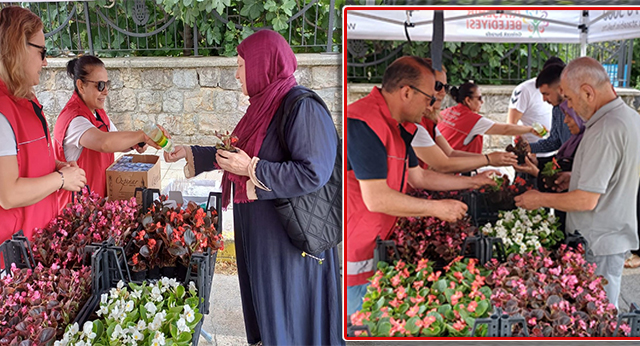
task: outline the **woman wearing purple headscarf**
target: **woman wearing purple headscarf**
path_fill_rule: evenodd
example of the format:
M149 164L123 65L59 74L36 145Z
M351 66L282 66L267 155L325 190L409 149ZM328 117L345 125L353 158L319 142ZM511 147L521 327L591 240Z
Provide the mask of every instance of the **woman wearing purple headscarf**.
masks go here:
M573 159L584 132L585 128L584 122L567 104L566 100L559 105L565 115L564 122L570 130L571 134L570 138L559 148L555 158L563 172L572 171ZM529 154L525 163L525 164L513 167L518 171L530 174L538 178L538 187L542 189L544 184L540 181L539 173L540 169L537 165L537 161L534 154Z
M286 155L279 142L274 115L282 102L286 102L291 98L290 92L297 84L293 74L297 67L297 60L289 45L279 33L262 29L247 38L238 47L238 66L236 77L242 85L242 92L249 97L250 106L232 133L238 137L236 153L211 147L191 146L177 146L173 154L165 154L165 159L170 163L186 157L185 175L189 177L218 168L224 169L222 183L224 208L230 202L233 188L233 201L234 225L238 271L247 339L249 344L280 345L344 345L341 334L341 303L338 253L335 247L317 255L325 260L320 263L309 256L302 256L302 252L292 244L278 217L273 201L277 198L287 198L308 194L321 188L330 178L335 161L338 141L331 116L318 102L309 97L300 101L289 116L285 128L285 139L290 151L290 157Z

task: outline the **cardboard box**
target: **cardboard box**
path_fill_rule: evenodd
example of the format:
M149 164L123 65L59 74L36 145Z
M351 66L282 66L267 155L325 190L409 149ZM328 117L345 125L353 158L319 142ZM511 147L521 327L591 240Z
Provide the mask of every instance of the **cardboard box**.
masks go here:
M136 163L143 163L154 164L148 171L120 171L112 170L112 167L118 164L120 159L107 168L106 174L107 186L107 195L110 200L125 200L135 196L135 188L140 187L155 188L160 189L161 185L161 169L159 156L153 155L125 155L133 157L131 162ZM141 195L139 192L137 198L138 203L141 203Z

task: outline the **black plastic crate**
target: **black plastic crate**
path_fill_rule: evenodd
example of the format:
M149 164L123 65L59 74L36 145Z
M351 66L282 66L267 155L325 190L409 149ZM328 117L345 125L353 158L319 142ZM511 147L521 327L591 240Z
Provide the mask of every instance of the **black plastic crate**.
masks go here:
M32 252L31 244L21 229L9 239L0 245L0 264L5 268L0 270L0 276L6 275L10 275L11 264L15 264L18 269L35 269L35 261ZM91 295L87 301L79 311L72 324L79 321L82 321L88 317L87 311L93 311L91 308L95 297L94 293L97 287L100 287L101 281L96 279L101 277L94 274L92 265L92 291Z
M106 293L121 280L126 283L133 282L139 285L143 282L131 280L127 262L123 248L114 246L112 239L106 242L87 246L85 253L91 256L93 292L91 298L79 313L75 321L82 325L93 317L99 305L102 294ZM198 309L201 314L205 315L209 313L209 302L217 252L212 254L210 248L205 254L193 254L190 263L183 285L188 286L189 281L194 281L197 289L200 302ZM204 315L202 320L197 324L193 334L192 345L198 346L199 338L204 320Z
M28 239L24 234L22 230L20 230L9 239L0 244L0 276L9 275L12 264L15 264L17 268L21 269L25 268L28 269L32 269L35 267L35 263L31 248L31 244Z
M468 213L472 218L476 227L480 227L488 223L494 224L499 218L500 211L506 211L516 209L515 202L511 201L499 201L497 202L492 200L492 196L488 193L481 193L477 191L471 191L463 194L463 201L468 207Z

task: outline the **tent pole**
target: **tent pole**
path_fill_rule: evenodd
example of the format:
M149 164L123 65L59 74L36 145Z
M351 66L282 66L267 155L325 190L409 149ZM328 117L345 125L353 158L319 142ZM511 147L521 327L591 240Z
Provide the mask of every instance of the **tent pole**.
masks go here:
M580 57L588 56L587 55L587 48L588 26L588 21L589 11L587 10L583 10L582 15L580 21L581 23L579 27L580 31Z
M444 29L444 14L442 10L435 10L434 13L434 19L432 40L430 49L431 51L432 66L434 70L438 71L442 71L442 55L443 51Z

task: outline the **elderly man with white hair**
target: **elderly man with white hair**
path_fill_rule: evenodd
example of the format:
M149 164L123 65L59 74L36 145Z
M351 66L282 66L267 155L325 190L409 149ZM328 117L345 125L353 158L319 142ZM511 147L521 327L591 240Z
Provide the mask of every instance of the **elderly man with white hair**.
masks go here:
M528 209L547 207L567 212L567 232L580 231L587 241L586 260L597 265L596 274L604 277L608 283L604 286L610 302L617 307L625 255L626 251L638 249L639 242L637 232L636 209L640 170L640 115L621 100L615 93L605 70L599 62L589 57L581 57L570 62L561 75L561 86L568 103L585 122L586 129L576 153L572 173L563 174L556 182L560 184L563 191L568 185L568 192L552 194L530 191L516 197L516 205Z

